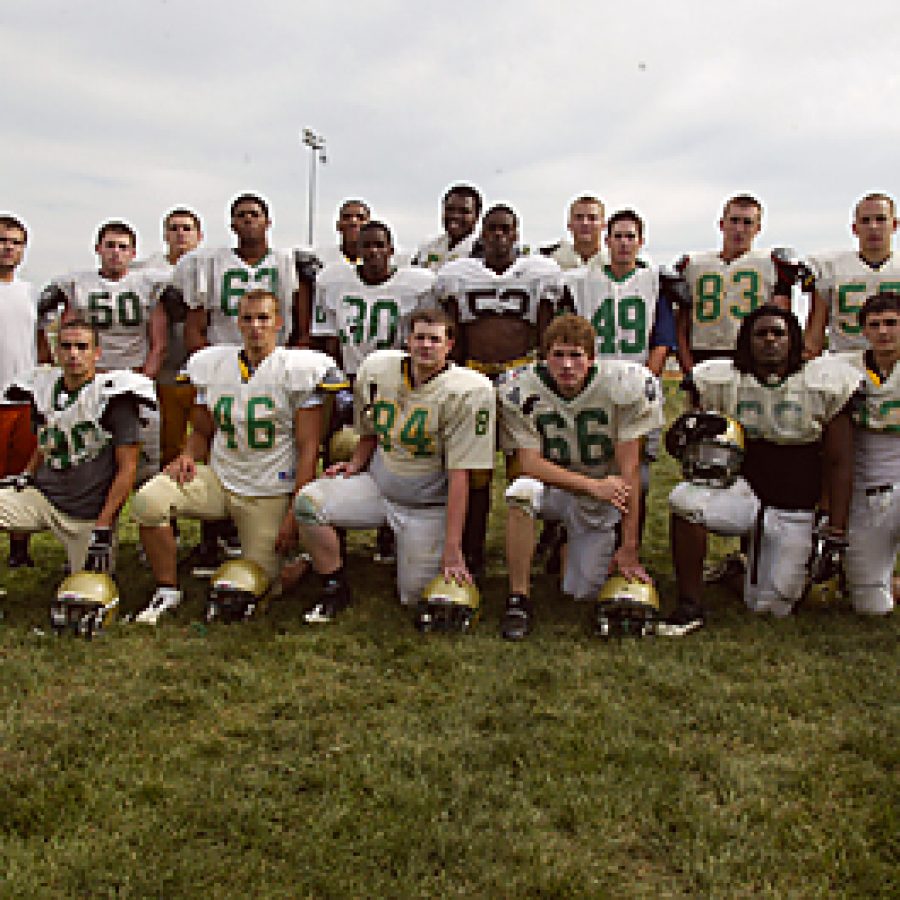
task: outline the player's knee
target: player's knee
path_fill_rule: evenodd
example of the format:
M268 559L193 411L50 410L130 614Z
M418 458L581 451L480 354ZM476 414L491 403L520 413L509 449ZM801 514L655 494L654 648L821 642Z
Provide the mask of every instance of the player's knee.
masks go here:
M539 480L524 476L516 479L506 490L505 497L510 510L516 509L534 518L539 513L544 486Z
M671 491L668 499L671 512L678 517L694 524L704 524L705 519L703 505L697 492L692 484L688 482L681 482Z
M864 615L885 615L893 611L895 603L892 592L891 586L879 585L855 586L851 584L850 589L850 598L855 612Z
M169 522L171 512L170 504L167 498L166 484L161 483L161 479L167 479L168 475L157 475L144 485L133 496L131 506L131 515L138 525L146 527L159 527Z

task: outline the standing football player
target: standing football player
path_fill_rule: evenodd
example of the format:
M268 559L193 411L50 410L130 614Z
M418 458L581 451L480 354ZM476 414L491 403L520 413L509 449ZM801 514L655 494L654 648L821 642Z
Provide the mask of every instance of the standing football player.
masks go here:
M5 391L5 399L30 404L38 442L23 474L0 487L0 529L18 532L51 531L64 546L71 572L87 569L106 573L111 570L116 518L133 488L138 464L140 433L139 408L156 406L155 390L149 378L129 370L113 370L100 375L97 368L101 358L100 337L95 325L73 315L59 324L57 348L60 367L41 366L18 374Z
M37 364L36 349L37 307L32 284L16 278L16 270L22 262L27 242L26 226L16 216L0 215L0 389L9 383L16 375L31 370ZM23 472L36 446L35 438L31 428L31 408L29 403L13 403L0 398L0 478L17 475ZM8 564L10 568L35 565L29 554L29 535L11 533Z
M437 270L446 263L454 260L472 256L477 238L477 225L482 207L482 199L478 190L471 185L457 184L450 187L444 195L442 203L442 223L445 231L440 235L420 245L412 259L412 265Z
M502 449L514 452L519 474L507 491L507 560L510 592L502 625L504 639L522 640L532 628L533 607L530 598L530 572L535 543L535 518L564 523L570 545L561 589L579 600L595 598L611 569L630 579L650 580L639 559L640 473L640 440L664 422L658 379L643 365L611 359L595 359L595 334L589 320L568 314L554 319L542 337L542 361L508 374L499 391ZM616 526L621 528L621 543L616 548Z
M131 270L136 251L136 233L130 225L119 221L109 221L100 226L95 246L100 268L54 279L42 295L42 303L57 295L64 306L63 321L68 317L82 318L99 328L101 355L96 369L100 372L129 368L155 381L161 369L166 350L169 318L164 304L159 301L169 281L168 271L152 269ZM144 414L141 436L141 451L137 477L139 484L154 476L160 469L160 420L156 408Z
M314 570L324 579L320 600L306 615L307 622L329 622L353 601L344 570L336 528L374 528L388 523L396 534L399 595L404 605L418 602L426 584L440 572L458 582L471 582L461 543L466 510L470 470L490 471L495 447L495 394L489 378L450 362L454 334L451 320L441 309L419 309L410 316L409 350L376 350L363 361L354 386L356 427L361 437L351 461L332 465L322 477L300 491L295 506L302 542L311 555Z
M592 195L582 195L571 202L568 212L567 227L572 237L571 241L564 239L554 244L540 248L540 253L551 258L564 270L574 269L589 264L605 264L608 260L603 248L602 242L604 227L605 209L602 201Z
M900 364L900 291L870 295L860 308L859 323L869 348L849 354L850 361L864 375L860 401L853 409L854 437L853 495L850 508L849 542L845 562L851 601L857 613L886 614L894 608L893 574L900 540Z
M314 477L321 434L322 391L328 386L342 387L333 359L315 351L282 348L276 345L283 326L279 298L271 292L255 290L242 295L237 302L242 345L217 345L195 352L188 361L186 372L197 393L191 420L192 430L182 453L163 472L135 494L131 511L140 528L141 539L158 585L149 605L136 617L136 621L155 625L160 616L182 602L177 579L177 550L169 520L171 515L212 520L235 519L244 557L260 566L271 580L281 573L280 557L293 549L298 534L290 504L297 491Z
M339 207L336 223L336 230L339 237L339 244L315 248L315 255L323 267L340 262L353 267L360 263L359 240L360 228L371 219L371 210L364 201L356 199L347 199Z
M670 493L672 550L680 599L671 620L686 633L703 626L705 618L701 600L703 563L708 533L749 536L750 552L744 584L744 601L752 611L786 617L804 590L811 548L815 512L824 480L830 500L828 539L836 549L846 534L851 489L852 461L850 402L860 384L859 373L838 357L823 357L802 363L802 331L793 313L766 304L748 314L739 328L735 360L711 360L695 365L685 383L697 410L734 420L743 431L744 453L738 479L717 485L684 480ZM687 413L676 422L667 438L667 447L681 459L699 434L697 424L707 419Z
M761 229L762 205L755 197L741 193L726 201L718 226L722 234L721 250L687 254L675 267L685 276L692 293L692 304L676 311L679 361L685 374L697 363L710 359L734 357L738 329L742 321L759 306L770 302L790 310L790 294L793 282L787 283L788 275L777 270L771 251L753 250L753 244Z
M544 329L557 310L562 291L562 274L558 265L544 256L517 256L518 220L513 210L506 205L496 205L487 212L482 221L481 236L484 258L467 258L448 263L438 271L434 291L437 300L452 318L458 334L455 356L469 367L495 379L507 370L526 364ZM490 503L490 473L473 475L470 493L464 548L470 570L478 575L484 571L484 549Z
M187 353L184 338L184 309L180 305L177 309L170 306L166 353L156 380L161 422L160 466L166 466L179 454L185 438L193 399L191 386L177 383L176 378L186 363ZM179 207L167 212L162 223L162 234L166 249L134 263L132 269L146 269L166 272L172 280L177 262L185 255L198 247L203 237L200 217L190 209Z
M898 223L894 199L884 193L870 193L861 199L854 208L852 230L857 240L857 249L813 257L812 262L815 275L815 290L805 334L805 355L810 359L823 351L826 326L829 332L829 350L833 352L864 350L868 347L858 315L862 303L869 295L883 291L900 292L900 262L894 256L892 246Z

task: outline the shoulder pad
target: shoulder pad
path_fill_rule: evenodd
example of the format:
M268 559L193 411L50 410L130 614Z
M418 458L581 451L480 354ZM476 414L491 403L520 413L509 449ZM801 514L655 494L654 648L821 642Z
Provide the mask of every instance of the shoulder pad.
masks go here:
M229 353L237 355L240 348L230 345L206 346L191 355L185 365L184 372L191 383L199 387L208 385L214 380L212 376L226 360Z
M100 397L105 406L116 397L130 395L134 397L138 404L152 408L156 408L157 402L155 387L152 381L144 375L127 370L114 370L95 376L99 386Z
M850 360L842 355L833 355L825 354L809 361L805 364L802 371L805 385L810 389L838 396L845 396L847 399L861 386L863 374L851 364Z
M657 380L647 368L640 364L618 360L607 360L602 362L598 368L598 376L603 382L612 400L618 405L626 405L638 402L642 398L652 402L660 398L660 390Z
M695 365L691 371L690 375L693 382L698 385L705 384L728 384L735 380L738 373L730 359L712 359Z

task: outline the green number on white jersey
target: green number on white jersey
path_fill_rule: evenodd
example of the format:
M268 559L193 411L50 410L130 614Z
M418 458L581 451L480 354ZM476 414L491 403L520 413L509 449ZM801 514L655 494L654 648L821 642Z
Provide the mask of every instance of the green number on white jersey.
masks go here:
M88 296L89 321L99 328L111 327L116 321L121 325L132 327L141 325L143 318L140 297L132 291L126 291L116 295L115 305L108 291L91 292Z

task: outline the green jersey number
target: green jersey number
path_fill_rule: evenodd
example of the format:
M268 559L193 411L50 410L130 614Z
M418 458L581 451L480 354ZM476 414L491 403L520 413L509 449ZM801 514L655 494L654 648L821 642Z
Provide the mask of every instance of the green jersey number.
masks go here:
M885 400L878 405L873 419L872 412L868 404L861 404L853 414L854 421L859 427L894 434L900 433L900 400Z
M223 273L220 306L222 313L226 316L234 318L238 313L239 300L247 291L251 285L251 275L246 269L228 269ZM252 270L252 282L254 287L264 289L276 295L278 294L278 270L274 267L265 267Z
M847 335L855 336L861 334L861 327L858 323L858 314L863 302L866 298L868 291L867 285L860 283L839 284L838 291L838 309L839 319L838 324L841 332ZM877 292L900 292L900 282L884 282L878 285Z
M132 327L141 325L143 321L142 307L139 296L132 291L125 291L117 295L114 301L108 291L91 292L88 296L89 321L99 328L109 328L115 324Z
M722 302L724 281L719 273L709 272L701 275L697 280L695 288L695 317L698 322L709 323L717 321L722 313ZM760 275L754 270L741 270L733 273L730 280L739 290L739 303L732 303L728 308L729 315L737 319L743 319L760 304Z
M646 306L644 298L637 296L619 298L618 302L612 297L605 298L595 312L591 321L598 339L597 349L598 355L625 354L642 354L647 346L646 327L647 323ZM631 339L623 338L617 342L617 330L631 333Z
M246 423L248 448L255 450L269 450L275 445L275 422L265 414L273 412L275 405L270 397L261 396L250 398L247 402L247 410ZM213 418L217 427L226 437L228 449L237 449L236 431L233 414L235 397L222 395L216 403L213 412Z
M393 299L378 299L369 307L364 297L344 296L341 301L347 309L346 327L340 330L340 341L342 345L351 344L358 346L366 342L375 340L375 349L387 349L395 346L399 316L399 307Z
M434 440L429 431L428 426L429 413L427 409L414 408L406 419L399 431L397 442L415 457L425 457L434 455ZM393 402L380 400L373 405L373 425L380 445L385 452L390 452L394 449L393 432L396 419L397 408Z
M586 466L596 466L614 457L614 443L605 432L597 429L609 425L608 415L602 409L587 409L579 412L575 418L575 433L580 464ZM566 433L566 423L560 412L543 413L536 417L536 424L542 438L542 455L547 459L561 466L566 467L572 464L572 452ZM550 429L558 430L555 434Z
M88 442L87 437L95 435L100 436L98 429L94 423L84 422L76 424L72 427L68 436L65 431L53 426L41 430L38 437L38 444L48 467L55 470L62 470L70 468L74 462L78 463L80 455L87 449Z

